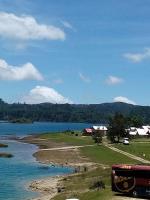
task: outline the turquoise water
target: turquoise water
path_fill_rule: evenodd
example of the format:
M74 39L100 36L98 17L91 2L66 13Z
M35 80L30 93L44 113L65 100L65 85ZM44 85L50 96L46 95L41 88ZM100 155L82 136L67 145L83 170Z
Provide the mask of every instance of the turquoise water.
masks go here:
M34 145L20 143L13 141L0 141L9 145L9 147L7 148L1 148L0 151L6 152L10 152L15 156L11 158L0 158L0 199L2 200L6 199L7 200L24 200L29 199L38 195L37 193L27 190L28 184L30 182L33 180L43 178L47 176L51 176L70 173L72 172L72 168L58 167L54 167L46 165L43 165L35 161L35 160L32 155L37 149L38 148Z

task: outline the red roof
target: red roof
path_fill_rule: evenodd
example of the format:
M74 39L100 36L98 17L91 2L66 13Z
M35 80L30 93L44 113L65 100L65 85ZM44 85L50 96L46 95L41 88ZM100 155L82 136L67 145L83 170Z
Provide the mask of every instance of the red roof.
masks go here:
M120 169L135 170L143 170L150 171L150 165L135 165L123 164L120 164L116 165L112 165L112 169Z

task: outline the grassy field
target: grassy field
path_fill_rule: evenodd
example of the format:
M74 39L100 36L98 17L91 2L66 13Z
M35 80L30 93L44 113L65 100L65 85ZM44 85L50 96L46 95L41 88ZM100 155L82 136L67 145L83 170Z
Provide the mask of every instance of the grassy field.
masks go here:
M149 160L150 160L150 142L148 143L142 142L144 143L133 142L128 145L118 144L115 145L116 149L117 148L130 153L146 159Z
M137 142L142 143L140 142L145 143L143 142L147 143L150 143L150 138L135 138L131 140L133 141L131 142Z
M117 153L102 145L98 145L100 146L85 147L81 149L81 151L82 155L87 156L91 161L103 164L109 165L111 166L112 164L123 163L127 164L130 163L137 163L137 162L130 158L126 156L119 153Z
M63 143L66 143L68 145L87 145L94 144L94 142L91 137L83 137L80 132L74 132L74 134L73 134L70 132L67 132L63 133L57 133L53 134L51 133L47 133L40 135L40 138L44 139L48 139L53 141L56 142L61 143L59 142Z
M139 162L127 157L127 156L117 153L106 147L102 145L95 145L93 146L86 146L80 149L80 154L84 157L88 157L89 161L97 163L99 167L90 171L83 172L79 174L73 175L68 177L63 180L63 183L65 190L52 199L55 200L60 200L68 198L72 198L75 197L81 200L105 200L112 199L114 195L111 191L111 165L120 163L125 164L134 164ZM47 133L40 136L40 138L46 139L52 141L60 143L64 143L67 145L85 145L94 144L94 143L91 137L82 137L80 133L77 131L78 137L75 132L74 134L68 133L60 133L52 134ZM121 144L115 145L118 148L134 154L140 156L141 156L144 151L147 159L149 155L148 153L149 151L149 144L138 143L134 143L129 145L130 146L125 146ZM94 183L99 180L104 182L106 187L105 189L97 190L98 189L93 190L89 189Z
M78 198L81 200L100 200L98 199L106 200L111 199L109 198L113 195L110 189L110 169L105 169L99 168L88 172L83 173L75 176L71 176L64 180L64 183L65 191L67 191L63 193L58 195L53 199L56 200L60 200L68 198ZM99 190L92 190L88 191L91 186L98 180L102 180L105 182L106 186L106 188L98 191Z
M75 176L71 176L68 178L64 180L64 182L65 192L61 193L54 198L53 200L60 200L73 197L79 198L81 200L107 200L112 198L114 194L111 191L111 175L110 177L111 171L111 165L115 163L135 163L137 162L119 153L117 153L101 145L97 146L94 146L81 148L81 153L82 155L87 157L92 161L103 165L103 167L101 166L91 171L82 173ZM99 180L102 180L105 184L106 188L105 189L97 190L89 190L90 186L95 182Z
M60 200L73 197L79 198L81 200L107 200L113 198L114 194L111 191L111 175L110 177L111 171L111 165L115 163L128 163L133 164L137 162L121 154L114 152L106 147L102 146L93 146L91 147L85 147L80 149L82 155L88 157L91 161L96 162L105 166L109 165L106 168L100 167L91 171L87 172L85 172L76 176L72 176L65 180L64 182L65 192L62 193L58 195L53 199L55 200ZM99 180L102 180L105 184L106 188L105 189L97 190L98 189L93 190L89 190L90 186L95 182Z

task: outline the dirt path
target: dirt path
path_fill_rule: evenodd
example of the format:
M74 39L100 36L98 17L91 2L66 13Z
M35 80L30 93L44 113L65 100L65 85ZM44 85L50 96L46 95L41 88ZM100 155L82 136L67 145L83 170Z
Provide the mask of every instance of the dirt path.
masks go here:
M150 164L150 161L134 155L119 149L110 145L106 143L104 143L104 146L114 151L122 154L128 156L128 157L141 162L145 164ZM72 146L58 147L54 148L40 149L40 151L48 151L63 150L76 149L86 147L95 146L93 145L84 145L80 146Z
M104 146L114 151L122 154L128 156L128 157L141 162L145 164L150 164L150 161L142 158L129 153L116 148L112 146L107 144L106 142L104 145Z
M93 145L84 145L80 146L68 146L62 147L50 148L44 149L40 149L40 151L44 151L57 150L62 150L75 149L86 147L95 146Z

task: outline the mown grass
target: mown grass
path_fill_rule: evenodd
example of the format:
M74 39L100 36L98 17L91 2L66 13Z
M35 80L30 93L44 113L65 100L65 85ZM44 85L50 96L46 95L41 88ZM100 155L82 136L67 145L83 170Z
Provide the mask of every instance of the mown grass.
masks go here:
M122 150L138 156L144 158L148 160L150 160L150 143L143 143L133 142L128 145L119 144L115 144L115 147Z
M131 163L136 163L138 162L126 156L121 154L122 153L117 153L102 145L98 145L100 146L85 147L81 149L82 156L83 155L87 157L91 159L90 160L97 163L100 163L108 165L112 166L110 165L120 163L126 164Z
M63 133L54 133L56 134L51 133L47 133L40 135L40 138L45 139L49 139L55 142L61 143L65 143L69 145L87 145L94 144L94 142L91 137L83 137L80 132L76 132L72 133L70 132L67 132Z
M139 143L144 142L142 143L146 142L144 143L150 143L150 138L140 137L138 138L136 138L132 139L132 142L141 142Z
M92 171L88 171L81 174L79 174L75 176L71 176L65 179L63 183L65 188L65 192L63 192L56 196L53 200L60 200L68 198L75 198L75 197L81 200L107 200L112 198L114 194L112 193L111 188L111 165L115 163L128 163L132 164L136 163L136 161L131 159L124 155L115 152L102 145L98 145L100 146L95 146L80 148L81 153L82 155L87 157L92 161L101 164L97 169L93 169ZM96 181L99 181L97 180L102 180L105 184L106 188L105 189L97 190L98 189L93 190L89 189L92 184Z

